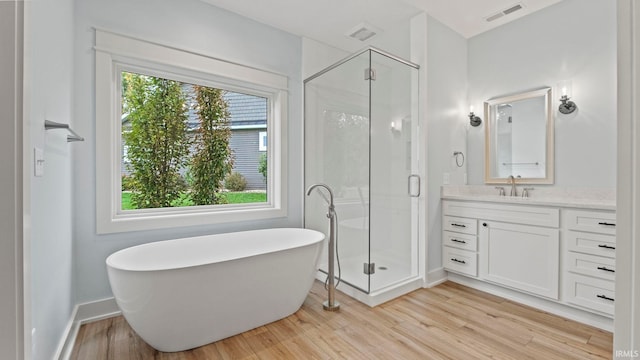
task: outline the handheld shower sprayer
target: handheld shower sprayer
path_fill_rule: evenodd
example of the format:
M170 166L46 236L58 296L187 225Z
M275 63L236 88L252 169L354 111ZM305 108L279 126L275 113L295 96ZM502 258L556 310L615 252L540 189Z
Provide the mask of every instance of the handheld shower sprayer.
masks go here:
M320 187L326 189L329 194L329 198L327 198L325 194L319 189L318 188L318 192L320 195L325 201L329 207L329 211L327 215L328 218L331 218L333 212L334 215L335 213L335 208L333 200L334 199L332 190L327 185L320 183L312 185L307 189L306 196L310 196L311 193L315 188Z
M327 198L320 188L318 192L327 203L328 207L327 217L330 223L328 251L328 275L325 281L325 287L328 291L328 300L323 303L323 309L329 311L338 311L341 305L335 301L335 289L339 283L341 274L340 265L337 249L337 229L336 225L337 221L337 214L335 210L333 193L329 186L321 183L316 184L312 185L307 189L306 195L309 196L314 189L318 187L324 188L329 194L329 198ZM334 261L334 250L335 252L335 257L338 258L338 284L335 284Z

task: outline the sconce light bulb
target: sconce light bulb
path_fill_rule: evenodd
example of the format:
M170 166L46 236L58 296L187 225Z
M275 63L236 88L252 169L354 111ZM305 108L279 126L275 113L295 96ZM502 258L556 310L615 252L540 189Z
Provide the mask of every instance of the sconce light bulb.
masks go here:
M563 97L568 95L567 87L565 86L566 87L562 87L562 95Z
M470 113L473 113L474 111L474 106L472 105L470 105L469 110Z

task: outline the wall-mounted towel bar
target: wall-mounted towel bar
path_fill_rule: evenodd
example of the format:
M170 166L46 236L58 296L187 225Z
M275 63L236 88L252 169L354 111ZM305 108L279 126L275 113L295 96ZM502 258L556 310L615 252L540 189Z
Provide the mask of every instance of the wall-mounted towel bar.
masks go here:
M67 142L85 141L84 140L84 138L71 129L68 124L64 124L55 122L49 120L45 120L45 130L58 129L65 129L67 130L72 134L67 136Z
M513 165L514 166L518 166L523 165L521 166L528 165L533 165L537 166L541 164L538 162L532 162L528 163L524 162L520 163L514 162L516 163L504 163L503 161L502 165L505 166Z

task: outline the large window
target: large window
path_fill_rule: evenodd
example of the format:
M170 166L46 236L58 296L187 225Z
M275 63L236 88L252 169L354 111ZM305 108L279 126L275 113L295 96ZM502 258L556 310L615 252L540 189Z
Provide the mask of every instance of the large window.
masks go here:
M260 171L260 157L266 149L265 144L247 141L247 135L266 135L266 131L258 131L267 127L268 99L263 97L239 93L209 86L197 85L155 76L124 71L120 73L122 123L121 130L122 137L121 210L249 203L263 203L267 201L266 184Z
M279 217L286 215L284 187L285 169L282 150L285 139L283 132L286 127L286 77L204 56L96 30L96 143L97 221L99 233L127 231ZM267 151L266 137L271 140Z

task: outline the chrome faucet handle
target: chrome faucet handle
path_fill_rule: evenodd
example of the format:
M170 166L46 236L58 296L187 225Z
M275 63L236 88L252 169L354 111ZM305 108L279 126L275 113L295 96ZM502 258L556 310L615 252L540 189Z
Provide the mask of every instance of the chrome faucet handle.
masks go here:
M527 198L529 197L529 193L528 192L532 190L534 190L534 188L532 187L527 187L523 188L522 194L522 198Z
M505 196L505 191L504 187L498 186L496 186L495 189L498 190L499 190L499 196Z

